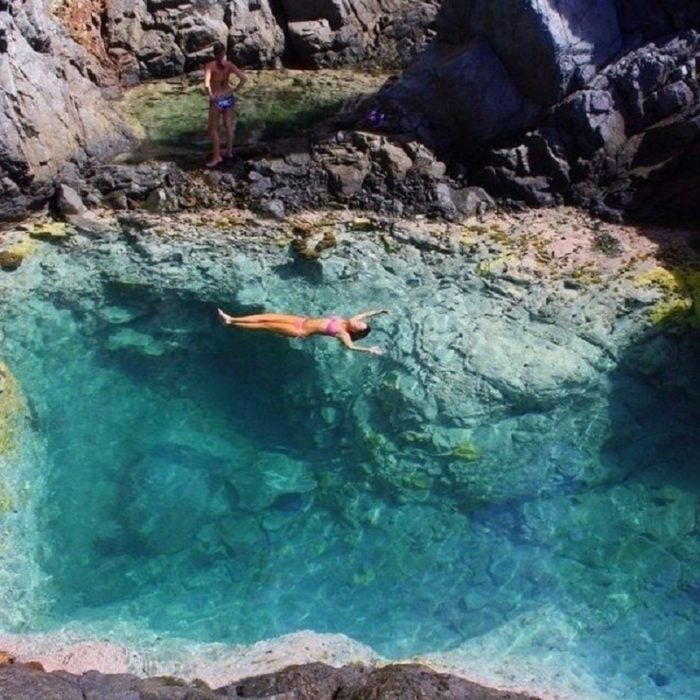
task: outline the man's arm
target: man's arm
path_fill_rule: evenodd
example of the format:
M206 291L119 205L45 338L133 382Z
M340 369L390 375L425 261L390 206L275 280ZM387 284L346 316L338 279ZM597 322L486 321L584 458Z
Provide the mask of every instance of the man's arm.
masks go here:
M204 76L204 85L206 90L209 97L212 98L213 96L211 88L211 64L207 64L205 67Z
M230 62L231 71L238 79L238 83L233 89L234 92L238 91L247 81L247 77L245 73L234 64Z

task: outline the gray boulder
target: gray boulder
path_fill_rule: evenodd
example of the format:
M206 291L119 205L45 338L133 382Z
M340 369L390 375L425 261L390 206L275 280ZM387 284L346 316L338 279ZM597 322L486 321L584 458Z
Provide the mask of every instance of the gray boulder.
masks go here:
M649 213L651 201L685 219L696 213L698 166L695 157L696 107L700 98L697 75L698 34L691 30L700 28L700 6L691 0L593 0L550 3L476 0L469 3L446 0L437 19L438 37L385 95L385 101L399 107L398 130L409 131L471 167L471 184L482 186L493 195L539 205L565 201L585 205L609 215ZM669 135L681 124L683 136L672 145ZM660 187L670 197L671 205L654 191Z
M82 214L87 210L79 194L72 188L65 184L61 184L58 188L57 193L57 205L59 212L65 216L73 216Z
M700 34L690 32L666 41L646 45L607 67L586 88L576 91L550 110L543 125L521 137L520 145L488 150L472 179L495 194L536 204L549 203L558 197L595 209L606 216L626 216L694 219L700 210L700 162L697 157L700 134L700 86L695 67L695 57L700 48Z
M277 21L270 3L265 0L260 0L256 2L238 0L228 4L230 11L230 17L228 29L229 43L233 59L243 65L275 66L279 64L285 51L285 35L282 27Z
M455 148L461 153L469 153L480 144L486 143L505 133L526 127L541 113L541 107L527 99L488 42L480 38L474 39L457 51L442 42L435 42L422 54L422 58L406 71L397 85L389 90L390 100L403 104L409 112L418 112L422 115L411 124L423 137L437 145Z
M281 4L295 58L310 67L378 64L394 66L403 65L424 47L435 19L439 2L435 0L415 3L404 0L361 0L353 2L342 0L327 2L320 0L282 0Z
M89 76L96 77L92 68L94 64L55 20L51 19L41 0L30 0L21 5L0 11L0 56L0 131L4 135L0 147L0 221L26 216L27 211L48 201L54 194L56 181L60 180L64 171L72 175L76 164L104 156L127 140L130 130L104 99L98 87Z
M516 0L478 0L469 4L447 1L438 23L441 40L451 45L460 46L474 36L485 36L522 94L539 105L551 105L566 94L575 83L586 83L593 73L621 48L622 39L614 0L563 0L557 3L523 2Z

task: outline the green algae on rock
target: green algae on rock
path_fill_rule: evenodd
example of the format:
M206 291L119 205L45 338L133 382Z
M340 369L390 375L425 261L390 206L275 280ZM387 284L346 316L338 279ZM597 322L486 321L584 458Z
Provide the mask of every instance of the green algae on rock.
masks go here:
M35 503L32 503L32 490L40 489L36 471L38 464L37 446L32 435L30 410L20 384L4 362L0 360L0 613L0 630L20 628L36 616L41 607L45 577L38 567L34 542L38 541L36 536Z
M19 253L11 251L0 251L0 269L8 271L14 271L22 264L23 258Z
M642 285L651 285L662 292L662 296L649 313L651 321L656 324L687 324L696 328L700 328L700 269L688 267L674 267L666 268L656 267L638 278L637 282Z
M0 361L0 456L14 456L18 450L18 435L21 429L21 424L25 416L26 407L17 381L11 373L6 364Z
M31 256L36 252L38 245L31 235L22 232L13 236L11 242L6 249L0 251L0 269L11 271L18 269L25 259Z

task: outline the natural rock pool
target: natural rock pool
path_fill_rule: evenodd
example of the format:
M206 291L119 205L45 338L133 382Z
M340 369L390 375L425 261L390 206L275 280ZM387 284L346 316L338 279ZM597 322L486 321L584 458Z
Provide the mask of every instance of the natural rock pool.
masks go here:
M503 685L531 686L544 697L698 698L700 661L694 651L700 630L699 420L700 342L693 326L653 326L668 304L693 312L693 289L676 288L649 254L616 259L592 246L595 228L569 212L538 238L531 220L449 227L420 221L387 223L318 215L312 226L333 232L338 244L315 263L298 259L289 250L290 226L222 215L210 226L125 217L90 235L74 234L53 244L24 237L25 260L17 270L0 274L1 354L6 365L0 402L0 522L2 526L0 632L35 633L70 627L86 637L135 638L140 634L238 645L303 629L346 634L389 658L423 657ZM235 312L351 313L381 305L392 313L377 319L371 341L388 349L382 358L346 352L331 339L296 341L227 330L216 324L217 305ZM586 263L550 262L562 226L584 247Z
M360 104L376 91L386 79L386 75L334 70L298 71L286 70L250 72L248 83L238 95L237 107L236 146L252 146L261 141L302 135L330 118L347 118L355 112ZM174 149L199 152L208 149L207 124L208 104L201 79L184 76L177 79L147 83L128 90L119 106L142 132L149 145L149 155L159 148L172 155Z

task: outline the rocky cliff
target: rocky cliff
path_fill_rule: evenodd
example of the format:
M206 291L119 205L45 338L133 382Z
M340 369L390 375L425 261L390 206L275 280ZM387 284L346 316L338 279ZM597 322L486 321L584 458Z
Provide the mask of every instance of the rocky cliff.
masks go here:
M438 0L416 3L411 0L365 0L361 2L309 0L299 2L262 0L208 3L116 0L24 0L17 2L0 1L0 128L4 137L0 149L0 220L19 219L54 196L58 182L75 183L83 163L102 159L128 138L128 128L104 98L113 96L120 85L130 85L145 79L172 76L197 68L209 56L214 41L225 42L233 59L246 66L301 65L309 67L348 65L403 65L425 45L437 12Z
M231 58L242 65L268 67L282 64L309 67L363 65L402 66L424 46L437 12L439 0L415 3L411 0L336 0L332 3L325 0L256 0L216 1L205 4L184 1L168 2L109 0L105 5L102 30L107 53L120 63L125 80L134 82L151 77L173 76L197 67L210 55L212 42L219 41L227 45Z
M100 62L73 40L59 22L49 14L45 0L26 0L22 2L0 2L0 155L0 219L22 218L33 205L43 203L53 195L56 182L74 180L80 165L91 159L99 159L111 149L126 139L128 131L122 120L114 113L97 83L107 84L107 75Z
M426 43L436 26L439 33L394 86L378 95L382 123L368 125L379 130L414 134L438 152L442 161L457 163L458 185L478 185L496 197L536 205L566 202L592 208L602 215L694 219L700 214L700 33L700 7L695 0L561 0L554 2L503 0L445 1L438 13L439 1L377 0L214 2L97 0L28 0L12 3L0 1L0 124L5 139L0 146L0 219L19 218L54 195L57 183L77 181L81 164L100 159L126 137L126 128L104 99L117 82L128 85L148 78L173 76L201 66L215 40L226 42L231 56L242 65L273 66L402 65ZM352 186L363 192L369 170L354 169ZM430 184L430 198L440 205L441 191ZM398 140L401 161L405 151Z
M521 3L511 0L462 2L446 0L438 17L438 38L410 68L391 94L404 108L404 127L420 132L433 145L457 157L468 166L472 181L485 187L493 194L534 204L551 204L565 200L597 209L600 213L696 217L700 206L700 86L698 76L700 49L700 5L693 0L595 0Z

